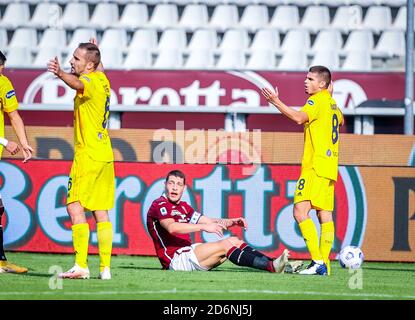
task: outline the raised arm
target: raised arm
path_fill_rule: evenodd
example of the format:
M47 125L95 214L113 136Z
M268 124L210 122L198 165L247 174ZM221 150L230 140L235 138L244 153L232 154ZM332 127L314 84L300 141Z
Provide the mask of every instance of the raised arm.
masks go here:
M246 221L243 217L228 219L214 218L210 218L206 216L201 216L200 220L199 218L199 223L202 224L217 223L221 225L226 229L227 229L234 226L238 226L243 228L246 230L248 226Z
M303 124L309 120L308 116L305 112L301 111L298 111L286 105L279 99L278 90L276 89L275 91L267 88L262 88L261 91L264 96L268 102L272 104L284 115L298 124Z
M48 62L48 71L51 72L61 79L71 88L77 91L78 92L82 93L84 89L84 84L78 78L78 77L70 73L64 72L61 68L57 57L56 57Z

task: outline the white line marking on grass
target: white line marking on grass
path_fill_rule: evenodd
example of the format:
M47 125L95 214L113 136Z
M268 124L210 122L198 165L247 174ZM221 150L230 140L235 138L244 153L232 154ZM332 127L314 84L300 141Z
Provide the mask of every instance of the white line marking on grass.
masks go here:
M113 291L79 292L55 290L51 291L13 292L0 292L0 296L9 295L134 295L157 294L164 294L205 293L218 293L222 294L235 293L254 293L276 295L306 295L319 296L342 297L374 298L408 299L415 299L415 295L400 295L388 294L366 293L346 293L326 292L304 291L291 291L269 290L236 289L228 290L178 290L175 288L171 290L154 290L132 291Z

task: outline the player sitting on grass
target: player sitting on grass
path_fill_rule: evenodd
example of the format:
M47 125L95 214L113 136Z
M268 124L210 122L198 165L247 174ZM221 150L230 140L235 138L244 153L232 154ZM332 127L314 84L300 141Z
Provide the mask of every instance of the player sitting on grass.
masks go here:
M156 252L163 268L178 271L208 271L218 266L228 259L233 263L240 266L244 266L276 273L283 273L288 263L289 252L286 248L280 257L273 259L254 249L238 238L233 236L215 242L191 244L190 233L203 231L216 234L223 238L223 230L236 226L247 229L247 224L244 218L224 219L218 219L210 218L196 211L187 203L180 200L185 189L185 176L181 171L175 170L168 173L165 182L165 193L153 202L147 214L147 227L153 240Z

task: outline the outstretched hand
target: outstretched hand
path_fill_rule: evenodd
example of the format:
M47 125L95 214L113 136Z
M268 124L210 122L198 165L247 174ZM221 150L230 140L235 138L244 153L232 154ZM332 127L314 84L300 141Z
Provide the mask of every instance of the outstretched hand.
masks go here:
M54 57L56 58L50 60L47 66L47 70L50 72L51 72L57 76L58 77L60 77L62 73L62 71L57 57Z
M278 100L279 94L278 89L279 88L275 87L275 91L271 89L267 88L263 88L262 87L261 92L266 99L269 103L274 103Z

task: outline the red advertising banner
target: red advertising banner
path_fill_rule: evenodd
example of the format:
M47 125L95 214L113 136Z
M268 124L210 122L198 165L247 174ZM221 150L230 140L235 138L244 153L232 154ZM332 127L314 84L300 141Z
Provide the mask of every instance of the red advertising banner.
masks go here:
M245 217L248 222L248 230L236 229L231 231L253 247L275 256L287 248L291 250L293 258L309 259L304 241L292 216L292 201L295 187L300 171L299 165L258 165L255 170L245 165L167 164L116 162L116 200L114 209L109 212L114 231L113 254L154 255L154 248L145 226L147 211L153 200L159 197L163 191L165 175L172 169L182 170L187 175L187 188L182 198L199 211L211 217ZM350 166L339 168L339 179L336 185L335 200L335 219L336 233L332 259L344 245L356 245L362 247L367 260L394 261L415 261L413 237L408 230L412 230L411 213L415 188L415 168L361 168ZM5 249L20 251L66 253L73 253L70 223L65 206L70 161L40 160L24 164L16 160L0 161L0 192L6 208L5 231ZM90 253L98 253L94 219L88 217L91 228ZM215 235L204 233L193 234L194 241L201 242L218 240ZM379 205L379 188L381 184L383 204ZM317 217L312 213L313 220L317 223ZM378 243L372 240L377 238L383 240ZM378 226L375 221L385 221ZM246 175L247 167L251 175Z
M131 105L133 109L137 109L140 105L165 106L199 106L204 107L215 106L267 106L266 100L262 96L259 89L265 86L278 86L281 95L287 104L293 106L302 106L307 97L304 91L305 72L265 72L243 71L162 71L152 70L118 71L107 71L107 75L110 80L112 90L111 105ZM403 100L405 79L404 73L349 73L337 72L333 74L334 86L334 97L341 108L353 108L368 99L380 100L384 99L395 100L399 99ZM73 103L74 93L63 82L44 70L7 69L6 74L14 84L19 102L28 104L37 103L56 105Z

